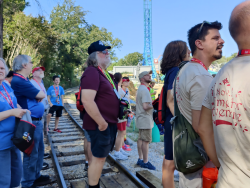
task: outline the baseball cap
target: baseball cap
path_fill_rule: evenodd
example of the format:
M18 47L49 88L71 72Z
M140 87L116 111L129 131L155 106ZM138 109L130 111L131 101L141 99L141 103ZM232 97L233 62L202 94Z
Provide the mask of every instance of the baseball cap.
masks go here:
M151 73L151 71L144 71L139 74L139 79L140 79L146 75Z
M100 41L93 42L88 48L88 53L89 55L94 52L99 51L104 51L106 49L111 49L111 46L105 46L102 41L98 40Z
M36 71L40 69L43 69L41 70L45 71L45 67L41 66L42 67L36 67L32 70L32 74Z

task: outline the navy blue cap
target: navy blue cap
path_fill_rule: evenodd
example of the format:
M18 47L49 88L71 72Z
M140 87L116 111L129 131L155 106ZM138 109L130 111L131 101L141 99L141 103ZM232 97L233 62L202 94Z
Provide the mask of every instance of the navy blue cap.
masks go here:
M99 51L103 51L107 49L111 49L111 46L105 46L102 41L98 40L100 41L93 42L88 48L88 53L89 55L94 52Z

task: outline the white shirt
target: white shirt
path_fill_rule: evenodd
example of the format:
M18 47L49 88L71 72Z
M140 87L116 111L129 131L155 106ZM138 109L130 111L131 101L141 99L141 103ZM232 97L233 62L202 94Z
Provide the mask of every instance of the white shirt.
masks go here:
M218 181L216 188L245 188L250 187L250 87L249 80L250 60L250 56L244 56L240 57L237 57L233 59L225 65L223 67L216 76L212 82L203 103L204 106L212 110L212 115L214 135L215 144L217 156L221 165L219 172Z
M40 83L40 87L38 83L39 82L37 82L33 79L29 81L39 90L42 91L44 91L45 95L45 97L42 101L42 102L44 105L45 110L49 108L49 106L47 96L46 90L43 84L44 83Z

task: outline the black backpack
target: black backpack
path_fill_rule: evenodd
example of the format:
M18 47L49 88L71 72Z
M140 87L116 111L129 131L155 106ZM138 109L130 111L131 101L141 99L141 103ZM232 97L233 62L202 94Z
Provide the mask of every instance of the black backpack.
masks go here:
M32 121L29 112L25 112L27 113L23 115L22 119L18 118L16 118L16 123L15 128L14 135L11 140L12 140L13 144L21 151L29 156L30 156L34 146L34 134L36 127L36 126L31 123Z

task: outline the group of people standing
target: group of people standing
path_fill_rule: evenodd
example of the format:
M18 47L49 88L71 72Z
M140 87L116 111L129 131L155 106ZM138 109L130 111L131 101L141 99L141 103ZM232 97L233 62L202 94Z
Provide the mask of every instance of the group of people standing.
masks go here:
M57 132L61 132L58 128L59 117L61 116L62 112L64 89L60 86L59 87L60 80L59 76L53 76L54 85L49 88L46 92L43 82L45 67L37 67L33 68L33 63L30 56L26 55L18 55L13 62L13 71L9 71L5 61L1 57L0 62L0 132L1 141L0 148L0 164L1 168L0 173L0 187L3 188L18 187L21 181L22 188L34 188L46 182L50 182L50 177L47 175L41 175L40 172L43 168L48 168L48 164L43 162L43 159L49 157L49 154L44 153L44 129L47 130L46 125L49 126L50 118L56 111L56 123L54 131ZM23 153L23 161L21 158L21 153L13 143L11 140L14 134L16 122L16 118L21 118L26 112L31 116L32 122L29 122L36 126L33 138L34 140L34 146L30 156ZM32 72L32 80L28 78ZM49 105L50 107L48 112Z
M209 22L205 21L192 27L188 32L188 42L193 56L190 61L190 51L184 41L174 41L169 43L166 47L163 56L161 67L163 74L165 74L164 87L167 93L167 107L165 125L165 135L164 139L165 147L165 157L162 168L162 182L164 188L174 188L174 171L176 167L174 160L176 156L173 155L173 142L178 138L172 138L173 125L169 122L176 114L176 106L193 129L200 137L206 152L210 160L206 163L205 167L191 173L185 173L179 172L179 187L184 188L202 188L202 173L205 168L213 168L218 167L219 173L216 188L243 187L241 188L250 186L249 153L250 149L249 145L250 141L249 130L249 101L248 82L245 78L248 73L250 64L250 42L249 38L250 20L250 2L246 1L236 6L231 15L229 23L229 30L232 37L238 45L239 52L237 57L233 59L225 65L222 68L214 78L208 72L209 66L215 61L222 57L222 49L224 45L224 41L221 37L219 30L222 28L222 24L218 22ZM196 165L189 161L187 168ZM186 154L184 149L182 155ZM174 105L176 100L177 106Z
M162 183L164 188L174 188L174 171L176 167L174 162L172 133L173 127L170 121L175 115L176 107L200 137L210 161L204 166L209 167L217 167L219 171L217 188L237 187L241 188L250 186L250 165L249 156L250 148L249 123L250 111L247 75L250 69L250 40L249 36L250 26L250 1L245 1L237 6L232 12L229 23L229 30L239 49L238 56L226 64L214 78L207 72L212 62L221 58L224 41L221 37L220 32L222 24L218 22L209 22L205 21L192 27L188 32L189 49L184 41L173 41L168 44L165 49L161 66L162 73L165 74L164 87L166 94L166 119L164 125L165 130L164 141L165 154L162 167ZM9 72L5 61L0 57L0 137L1 141L0 148L0 188L18 187L22 178L22 188L34 188L40 182L48 181L50 177L39 174L43 164L44 151L43 134L43 122L49 104L50 108L46 125L49 125L50 118L56 111L56 123L54 131L61 132L58 128L59 118L62 114L63 98L64 93L63 88L59 86L60 80L58 76L53 77L54 85L46 91L42 82L44 75L45 67L37 67L32 70L33 63L28 55L18 55L13 62L13 72ZM126 120L118 119L121 106L121 99L125 98L130 102L128 90L129 79L118 74L114 76L108 73L107 69L111 62L108 50L111 46L106 46L100 41L96 41L89 46L88 51L87 67L81 78L81 101L84 107L83 124L85 131L87 157L89 161L88 174L89 188L100 188L100 178L105 160L109 153L115 147L115 157L126 159L128 155L128 147L124 141L124 137L126 133ZM139 134L137 145L139 158L136 165L153 170L156 168L149 162L148 156L149 144L152 139L153 117L153 110L151 94L149 84L152 80L149 72L145 72L139 74L140 85L137 91L136 102L136 124L139 129ZM11 140L15 127L15 118L21 118L27 112L31 114L32 122L36 127L34 138L35 145L30 157L24 154L22 163L20 151L13 144ZM180 171L179 188L202 188L202 175L203 167L195 172L182 174ZM27 79L32 71L33 80ZM194 56L190 60L190 53ZM178 106L174 105L176 100Z

